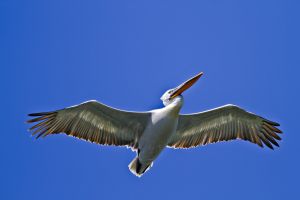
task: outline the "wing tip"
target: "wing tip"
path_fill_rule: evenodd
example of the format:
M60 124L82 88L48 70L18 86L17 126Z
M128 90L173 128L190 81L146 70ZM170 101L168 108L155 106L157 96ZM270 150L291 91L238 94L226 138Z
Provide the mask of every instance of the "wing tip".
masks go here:
M55 111L51 112L47 112L31 113L27 115L33 118L26 121L26 123L36 123L35 125L31 126L28 130L29 132L33 131L34 132L30 135L32 136L36 139L40 138L42 136L46 136L49 134L51 122L52 124L57 112Z
M280 124L276 122L268 120L264 118L263 117L263 121L273 126L280 126Z
M52 112L46 112L34 113L26 114L30 117L34 117L33 118L26 121L24 122L28 123L31 123L40 121L54 117L52 116L58 113L55 111Z
M54 112L41 112L37 113L29 113L28 116L33 117L35 117L47 115L52 113Z
M263 122L260 133L262 137L260 137L261 141L268 147L273 150L275 150L274 149L273 145L279 147L281 146L277 143L282 139L276 134L281 133L283 132L274 126L279 126L279 123L274 122L267 120L264 119Z

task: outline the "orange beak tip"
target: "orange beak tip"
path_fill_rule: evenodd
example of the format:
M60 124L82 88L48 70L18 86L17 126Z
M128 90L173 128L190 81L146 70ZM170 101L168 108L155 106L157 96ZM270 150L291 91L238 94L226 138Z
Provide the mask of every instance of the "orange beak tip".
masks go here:
M171 96L171 98L175 97L179 95L186 90L192 86L192 85L205 73L201 72L200 73L188 80L179 86L176 90Z

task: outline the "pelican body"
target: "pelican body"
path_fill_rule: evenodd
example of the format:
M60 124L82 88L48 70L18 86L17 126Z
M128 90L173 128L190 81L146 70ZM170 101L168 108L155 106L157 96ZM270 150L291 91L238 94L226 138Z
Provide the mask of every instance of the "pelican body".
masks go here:
M37 138L48 135L62 133L95 143L103 145L126 146L137 152L137 156L133 159L129 165L130 171L137 176L141 176L151 167L153 162L165 147L180 148L190 148L217 142L238 139L249 141L261 147L265 144L269 148L273 149L272 145L279 146L276 140L282 140L277 133L282 133L277 127L279 124L244 110L234 105L226 105L215 109L193 114L183 115L179 114L184 102L182 93L193 85L204 73L201 72L177 87L169 90L164 93L161 98L165 107L145 112L135 112L120 110L104 105L96 101L89 101L81 104L56 111L28 114L34 118L26 121L30 123L38 122L29 129L34 130L33 135L37 134Z
M129 167L133 173L138 176L148 168L160 153L167 145L169 143L170 139L175 133L177 128L178 122L179 112L183 104L183 98L179 95L174 101L165 107L160 109L154 110L151 111L151 116L147 126L145 130L140 139L138 150L138 158L131 163Z

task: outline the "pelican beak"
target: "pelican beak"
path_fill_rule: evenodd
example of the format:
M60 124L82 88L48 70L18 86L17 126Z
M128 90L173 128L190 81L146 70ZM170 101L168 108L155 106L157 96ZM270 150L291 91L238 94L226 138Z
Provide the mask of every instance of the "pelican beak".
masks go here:
M186 81L174 89L174 90L170 96L170 100L171 99L179 95L192 86L203 74L203 72L200 72L200 73Z

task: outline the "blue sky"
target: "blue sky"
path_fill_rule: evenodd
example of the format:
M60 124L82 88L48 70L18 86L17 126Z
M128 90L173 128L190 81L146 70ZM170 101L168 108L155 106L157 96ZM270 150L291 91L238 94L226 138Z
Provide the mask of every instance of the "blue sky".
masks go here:
M34 0L0 0L0 26L1 106L1 121L2 131L0 143L0 199L127 199L188 199L299 199L300 160L299 155L299 85L300 62L299 51L299 2L290 0L240 1L199 0L189 1L166 0L139 1L135 0L123 1ZM140 111L161 107L160 97L164 91L177 85L200 71L206 73L197 84L184 94L185 102L182 113L196 112L230 103L238 105L248 110L280 123L284 134L279 148L274 151L241 141L215 144L189 150L175 150L167 149L158 157L152 169L139 180L128 171L127 165L135 157L134 153L125 148L104 147L60 135L40 140L34 140L27 131L29 126L25 123L27 113L53 110L73 105L92 98L117 108Z

